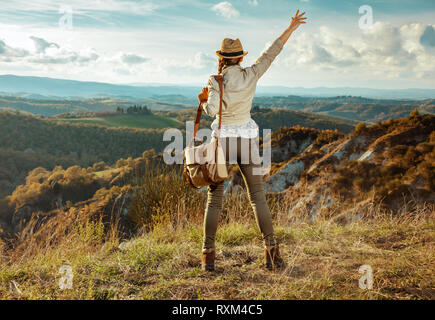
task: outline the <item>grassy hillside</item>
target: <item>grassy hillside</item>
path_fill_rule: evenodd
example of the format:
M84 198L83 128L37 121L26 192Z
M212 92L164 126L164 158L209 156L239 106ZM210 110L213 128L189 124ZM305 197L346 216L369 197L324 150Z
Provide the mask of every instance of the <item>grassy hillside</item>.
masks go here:
M174 102L170 102L171 97L168 97L167 101L157 101L164 98L158 97L155 99L151 98L143 100L133 101L120 98L105 98L83 99L46 99L33 99L11 96L0 96L0 110L17 110L47 117L65 113L101 112L102 111L114 111L118 107L122 107L126 108L134 104L146 104L150 109L157 110L175 110L188 108L190 106L183 103L179 103L176 98Z
M402 186L424 190L425 194L433 197L434 116L413 113L407 118L385 122L367 127L360 124L352 134L344 136L332 130L320 131L299 127L282 129L274 133L273 150L306 149L296 156L290 151L288 164L297 160L303 161L306 167L299 184L285 192L266 194L282 254L287 264L285 269L269 272L262 267L263 251L260 234L244 190L239 188L226 193L216 240L217 256L215 273L203 273L200 267L202 224L206 194L189 187L182 179L180 168L162 166L156 153L149 152L136 159L122 159L112 168L100 163L86 169L75 166L67 169L57 168L51 171L40 168L33 170L26 179L26 184L17 188L7 203L0 201L0 209L12 204L14 211L0 217L0 229L7 231L8 247L0 242L0 298L7 299L435 299L435 231L435 201L419 202L417 198L409 200ZM73 272L73 288L66 290L59 290L59 267L69 265ZM359 289L358 282L362 275L358 269L363 265L369 265L373 271L373 288L368 290ZM394 198L394 206L388 207L383 205L379 190ZM367 157L366 147L373 148L373 158ZM352 155L363 153L365 157L354 160ZM287 175L296 174L288 170Z
M428 221L391 218L366 222L362 221L345 226L323 221L312 224L293 224L291 228L275 220L275 228L281 239L282 256L289 265L282 271L270 272L262 268L262 248L258 232L253 222L235 222L225 223L218 228L216 271L205 275L200 268L200 246L201 228L199 224L192 224L184 229L175 230L163 226L146 235L138 237L122 250L118 248L121 239L115 237L103 242L105 236L98 231L99 224L88 225L86 235L84 229L77 228L77 234L69 236L69 244L65 241L58 247L49 248L26 258L14 259L13 263L2 262L0 270L0 299L90 299L95 300L130 299L355 299L435 299L433 276L434 247L433 234L434 221L433 217ZM358 271L361 265L371 265L373 272L373 290L359 289L358 282L362 275ZM64 265L71 266L73 273L73 289L63 290L59 288L59 268ZM9 252L13 258L17 253Z
M174 119L158 115L139 115L117 114L114 115L106 116L99 116L84 118L56 118L56 121L62 121L72 123L82 123L86 124L99 125L107 127L123 127L143 129L147 129L151 128L158 129L172 127L177 127L183 124Z
M187 110L153 111L153 115L121 114L114 112L93 112L74 114L58 115L49 119L74 123L82 123L107 126L108 127L156 128L166 128L170 127L181 128L185 128L186 121L193 121L196 114L196 110L193 108ZM344 133L348 133L353 130L357 122L304 112L281 109L261 108L253 108L251 115L261 129L270 129L274 131L278 130L282 127L300 126L317 129L324 130L328 129L333 130L337 130ZM209 128L213 119L203 113L201 121L201 127Z
M311 222L307 217L295 219L288 212L289 200L276 195L268 195L276 234L279 240L282 255L287 264L286 268L271 272L262 267L263 251L259 230L243 196L230 196L226 198L216 237L217 258L215 272L205 274L200 267L203 210L206 194L189 188L181 180L179 172L175 171L146 178L138 190L132 193L137 195L131 207L124 202L121 189L100 192L91 200L74 207L65 207L62 214L53 215L37 228L34 220L19 234L13 247L0 246L2 253L0 263L0 299L434 299L434 222L434 208L428 206L406 211L399 215L392 215L373 203L372 210L360 212L360 219L351 223L343 223L331 217L321 216ZM126 208L131 218L146 227L146 232L140 232L128 240L121 231L122 222L116 220ZM373 290L359 289L358 282L362 275L358 271L362 265L369 265L373 271ZM73 289L61 290L58 285L60 279L59 270L62 265L70 266L73 273Z

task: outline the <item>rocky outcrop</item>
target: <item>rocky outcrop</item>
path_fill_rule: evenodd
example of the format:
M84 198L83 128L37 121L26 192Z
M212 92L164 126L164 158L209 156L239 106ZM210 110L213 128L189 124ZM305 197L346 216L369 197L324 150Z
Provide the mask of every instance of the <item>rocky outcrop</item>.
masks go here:
M285 142L273 148L271 154L273 162L282 162L287 160L294 156L302 153L307 147L311 145L314 141L311 137L304 138L306 139L290 140Z
M294 199L294 204L290 210L292 215L309 217L313 219L320 214L333 212L340 221L352 221L360 217L359 213L370 211L370 205L377 203L387 210L399 212L403 209L404 203L415 205L427 203L435 203L435 192L433 180L435 176L435 135L435 115L411 116L411 117L378 124L347 136L318 148L312 145L308 147L299 155L294 157L266 180L268 191L290 193ZM338 189L337 185L344 189Z
M299 160L295 160L288 163L277 173L271 176L266 183L267 187L267 191L272 192L281 192L289 187L294 185L299 182L299 178L305 168L303 161Z

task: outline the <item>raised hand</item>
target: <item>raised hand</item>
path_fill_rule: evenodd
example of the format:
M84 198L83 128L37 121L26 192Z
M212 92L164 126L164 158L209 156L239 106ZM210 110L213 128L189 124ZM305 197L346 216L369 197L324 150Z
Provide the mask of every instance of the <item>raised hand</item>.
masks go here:
M292 32L296 30L301 24L305 24L307 22L305 21L307 18L302 16L306 15L305 14L305 12L304 12L300 14L298 9L294 17L291 18L291 23L289 27L289 30Z

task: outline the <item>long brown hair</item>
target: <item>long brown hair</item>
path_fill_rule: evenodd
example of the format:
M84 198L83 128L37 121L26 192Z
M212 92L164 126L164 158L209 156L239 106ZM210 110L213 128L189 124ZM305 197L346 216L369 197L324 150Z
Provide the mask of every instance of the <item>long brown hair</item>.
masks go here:
M242 58L241 57L239 58L230 59L222 58L219 57L218 70L218 74L221 74L224 67L234 65L240 64L239 63Z

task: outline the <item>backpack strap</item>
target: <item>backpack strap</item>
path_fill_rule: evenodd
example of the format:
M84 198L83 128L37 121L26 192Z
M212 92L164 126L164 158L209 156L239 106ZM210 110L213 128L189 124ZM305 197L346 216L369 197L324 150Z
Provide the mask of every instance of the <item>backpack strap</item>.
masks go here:
M221 75L215 75L214 77L218 83L219 85L220 102L219 111L219 124L218 126L219 130L221 129L222 115L223 94L223 76Z
M201 102L200 102L197 109L196 117L195 121L194 126L193 138L191 144L192 144L195 139L197 132L199 128L200 118L201 120L202 111Z

